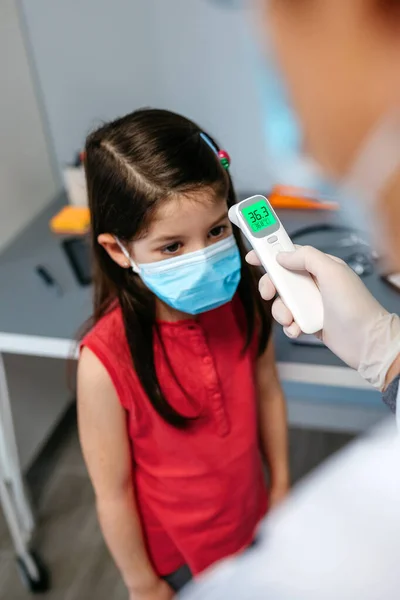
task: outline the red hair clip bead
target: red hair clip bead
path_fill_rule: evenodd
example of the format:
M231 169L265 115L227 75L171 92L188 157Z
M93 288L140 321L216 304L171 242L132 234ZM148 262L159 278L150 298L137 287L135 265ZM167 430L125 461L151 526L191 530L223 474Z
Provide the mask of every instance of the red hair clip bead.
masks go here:
M224 169L228 169L230 165L231 162L229 154L225 150L222 150L218 151L218 156L222 166Z
M205 142L218 157L220 161L221 165L224 169L228 169L230 165L231 162L229 154L224 150L217 150L216 146L214 144L208 136L208 135L202 132L200 135L201 139Z

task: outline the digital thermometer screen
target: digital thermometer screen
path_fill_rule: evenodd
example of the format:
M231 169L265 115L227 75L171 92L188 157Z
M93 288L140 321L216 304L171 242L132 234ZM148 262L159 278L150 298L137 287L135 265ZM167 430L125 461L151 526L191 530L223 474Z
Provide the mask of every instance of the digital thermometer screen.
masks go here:
M245 206L241 211L243 216L250 228L255 234L277 224L277 220L264 199L261 199L248 206Z

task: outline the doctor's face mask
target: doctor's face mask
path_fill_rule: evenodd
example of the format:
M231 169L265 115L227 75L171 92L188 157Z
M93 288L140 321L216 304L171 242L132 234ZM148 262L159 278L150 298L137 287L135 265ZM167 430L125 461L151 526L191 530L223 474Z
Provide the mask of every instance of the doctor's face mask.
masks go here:
M391 76L388 66L388 53L383 56L366 26L360 29L361 9L361 3L335 1L315 2L308 0L266 0L260 3L264 7L262 36L267 62L264 72L264 80L272 82L278 73L281 80L280 103L286 102L294 116L297 130L296 170L307 174L306 186L322 194L326 192L340 202L347 225L369 231L371 241L379 253L388 254L390 250L386 245L387 236L384 229L380 201L392 177L400 168L400 105L394 104L397 76ZM276 85L265 85L267 105L273 106L277 99ZM391 99L389 92L390 88L394 94ZM284 171L283 166L276 171Z

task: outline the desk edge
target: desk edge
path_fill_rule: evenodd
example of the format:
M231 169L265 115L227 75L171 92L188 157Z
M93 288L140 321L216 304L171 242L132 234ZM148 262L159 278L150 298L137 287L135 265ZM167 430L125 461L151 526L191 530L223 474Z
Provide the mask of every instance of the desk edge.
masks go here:
M283 381L287 381L332 387L339 387L372 390L371 386L361 378L357 372L345 366L336 366L289 362L278 362L278 368L280 377ZM60 359L78 359L79 349L76 340L4 333L0 333L0 352L14 354Z

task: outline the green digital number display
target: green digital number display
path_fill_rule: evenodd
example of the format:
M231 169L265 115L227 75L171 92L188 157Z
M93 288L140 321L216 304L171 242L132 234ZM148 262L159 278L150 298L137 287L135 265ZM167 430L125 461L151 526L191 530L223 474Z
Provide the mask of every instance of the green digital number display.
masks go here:
M265 200L261 199L253 204L245 207L241 211L247 223L252 231L256 233L275 225L277 222L276 218L269 208Z

